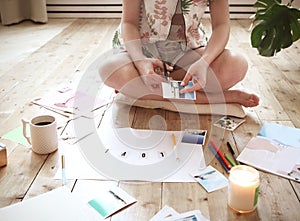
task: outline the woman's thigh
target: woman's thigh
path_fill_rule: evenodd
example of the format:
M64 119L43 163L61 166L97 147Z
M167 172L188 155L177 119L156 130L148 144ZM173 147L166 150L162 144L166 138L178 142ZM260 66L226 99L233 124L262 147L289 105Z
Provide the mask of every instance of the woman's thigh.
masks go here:
M110 56L103 60L100 65L99 72L101 78L105 84L125 94L135 98L154 99L162 99L161 96L162 92L160 86L154 90L150 90L144 83L141 78L130 57L126 52Z
M101 78L104 82L106 84L116 89L120 88L133 79L135 79L140 76L139 75L129 55L125 52L120 52L122 53L113 54L109 54L105 55L104 59L100 62L98 71Z

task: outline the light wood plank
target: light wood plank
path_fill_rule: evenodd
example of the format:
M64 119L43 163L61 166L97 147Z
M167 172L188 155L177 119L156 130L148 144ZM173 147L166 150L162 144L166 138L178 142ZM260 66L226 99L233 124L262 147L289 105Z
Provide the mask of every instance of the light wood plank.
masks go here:
M135 112L135 116L133 124L133 127L137 129L147 129L162 130L166 130L167 124L166 126L165 115L165 111L161 109L149 109L137 107Z
M43 164L47 157L47 155L41 155L33 153L30 148L25 147L19 144L14 150L8 157L8 163L6 167L0 168L0 203L0 207L2 207L21 201L26 194L31 185L40 169L42 168Z
M298 83L300 70L299 63L299 56L296 56L295 51L300 52L298 51L299 45L299 40L291 47L280 52L275 56L270 58L261 56L257 54L252 53L253 50L250 48L246 48L247 50L248 59L251 61L253 66L251 66L255 71L260 73L261 77L265 78L258 81L259 82L265 82L264 87L266 87L266 91L261 87L262 91L274 93L273 94L275 100L271 104L269 98L267 103L263 104L263 108L259 112L260 118L263 120L273 120L270 117L269 111L278 109L277 114L279 120L289 120L290 117L294 123L296 127L299 127L299 108L293 105L300 102L299 97L299 85ZM242 30L249 27L249 21L238 21L238 24L240 24ZM288 53L292 53L295 57L293 59L288 56ZM281 104L282 108L276 107L278 102ZM254 82L249 79L249 85ZM268 114L264 114L265 110L268 110ZM270 98L270 96L264 95L262 96L265 97ZM291 72L293 76L289 76L289 72ZM257 81L257 74L255 78L255 81ZM288 117L286 119L285 113ZM267 101L264 99L264 103ZM296 62L294 61L296 58Z
M27 199L47 192L62 186L62 181L59 179L54 179L54 177L57 171L60 166L61 162L59 151L56 151L48 156L45 162L40 171L35 179L34 183L31 186L29 190L26 194L24 198L25 199ZM66 186L71 189L74 185L76 180L67 180Z
M296 196L293 189L290 184L288 180L280 178L280 177L268 174L260 173L260 177L261 183L260 187L259 204L258 206L264 208L259 211L259 215L262 220L268 219L279 220L297 220L299 212L300 206L299 200Z
M118 220L122 221L141 220L148 220L154 216L161 208L161 195L162 191L161 189L162 183L144 182L121 182L120 187L137 199L137 203L127 209L119 214L115 215L112 219L112 221L116 221Z
M191 210L200 210L203 215L207 218L210 216L208 206L208 197L206 191L197 183L164 183L163 186L162 207L167 205L173 208L180 213L187 212Z
M48 92L50 88L54 88L60 85L79 81L88 65L80 67L83 72L78 71L78 66L85 61L87 55L92 59L93 54L99 54L98 47L102 39L106 40L110 36L112 36L113 32L119 20L114 20L112 26L109 20L76 20L53 39L46 43L46 45L33 53L28 59L17 64L11 70L4 74L4 78L14 76L10 81L1 81L2 92L0 96L7 104L1 103L1 112L5 114L5 119L1 123L5 124L9 120L19 118L13 110L20 108L22 113L31 106L29 103L32 99ZM11 130L18 125L11 124Z
M30 21L25 21L21 23L11 26L0 26L0 43L1 41L0 50L0 75L5 73L15 65L31 56L31 54L40 48L57 35L61 32L75 20L73 19L63 19L55 20L57 19L49 21L47 24L34 24Z

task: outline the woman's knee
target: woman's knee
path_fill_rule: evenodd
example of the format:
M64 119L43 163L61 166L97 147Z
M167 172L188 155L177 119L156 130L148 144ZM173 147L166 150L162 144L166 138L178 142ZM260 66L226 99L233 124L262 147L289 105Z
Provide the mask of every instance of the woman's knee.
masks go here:
M129 59L125 56L115 55L117 56L110 56L103 59L98 65L98 72L100 76L100 78L105 82L110 80L108 79L113 79L116 74L117 73L122 72L123 69L127 69L125 68L129 65L128 64L132 63L130 59Z
M227 85L235 84L240 81L244 78L247 72L248 68L248 63L245 57L240 53L225 49L223 53L219 56L214 64L213 70L217 73L218 73L220 79L224 79L225 85L229 84Z
M98 72L100 76L100 77L104 82L110 78L116 70L116 63L115 59L108 58L102 61L101 61L98 67Z
M247 72L248 67L248 63L244 56L242 54L226 49L213 63L211 67L212 73L214 73L211 78L210 80L213 82L217 79L223 91L230 88L242 80L245 76ZM208 90L212 89L214 90L212 86L208 86Z
M245 76L247 72L248 68L248 63L246 59L243 54L236 52L230 51L230 61L229 61L227 66L229 70L226 70L230 73L233 73L237 81L241 81Z

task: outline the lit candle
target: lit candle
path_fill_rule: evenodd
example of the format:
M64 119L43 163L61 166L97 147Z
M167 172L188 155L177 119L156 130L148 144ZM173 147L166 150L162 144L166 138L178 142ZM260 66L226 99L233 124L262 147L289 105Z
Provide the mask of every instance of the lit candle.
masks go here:
M260 182L259 179L259 174L257 170L251 167L243 165L239 165L233 167L230 171L229 179L228 196L228 204L231 208L240 213L247 213L252 211L256 209L257 204L259 187Z

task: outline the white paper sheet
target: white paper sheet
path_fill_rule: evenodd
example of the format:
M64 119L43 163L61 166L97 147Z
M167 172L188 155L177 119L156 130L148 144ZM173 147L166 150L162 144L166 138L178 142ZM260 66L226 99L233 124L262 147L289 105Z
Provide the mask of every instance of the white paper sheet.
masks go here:
M249 142L241 153L238 157L237 160L241 162L252 166L262 170L290 179L300 182L300 175L299 171L300 167L300 149L292 147L286 146L282 146L278 144L266 139L262 137L253 137Z
M300 129L278 124L266 122L264 123L257 136L252 138L248 143L242 152L238 157L237 160L244 163L265 171L290 179L300 182Z
M172 208L166 205L156 214L148 221L208 221L202 214L200 210L194 210L183 213L179 213Z
M39 221L43 220L44 221L64 221L68 220L77 221L91 221L102 220L101 216L96 212L87 204L82 201L73 194L66 187L62 187L40 195L35 197L0 209L0 217L1 221L18 221L22 220Z
M84 158L80 151L78 145L72 145L65 143L60 143L59 146L59 151L60 155L64 155L65 159L65 171L66 179L93 179L106 180L107 178L102 175L92 168ZM62 169L61 164L60 164L58 169L55 174L54 179L62 179Z
M92 111L100 107L104 106L112 101L112 97L95 97L84 92L80 91L79 92L77 88L73 88L69 86L58 88L51 91L47 94L42 97L35 98L32 102L34 104L39 105L54 111L67 115L75 114L87 117L92 116L91 111Z
M115 131L113 129L105 128L105 130L99 130L99 135L104 145L108 148L105 154L103 151L101 155L110 155L111 159L127 164L130 164L134 166L155 166L156 163L161 163L165 160L169 160L168 166L171 172L168 176L163 177L163 182L196 182L190 175L190 172L202 169L206 167L202 147L202 145L198 145L182 143L180 142L182 131L153 131L138 130L127 128L120 128ZM96 172L95 165L92 165L86 161L78 145L71 145L64 143L61 144L59 149L61 154L64 154L66 162L65 170L67 179L110 179L109 176L105 176L105 174ZM175 135L177 142L177 147L174 149L171 136L173 134ZM178 155L184 154L188 157L177 160L175 158L175 150ZM119 168L119 171L122 171L130 177L130 173L136 171L129 171L123 168ZM57 179L61 179L61 168L59 168L54 178ZM110 167L108 163L98 160L98 161L103 163L103 167ZM158 173L160 169L159 167L151 171L154 173ZM101 165L97 168L101 170ZM112 167L116 164L112 163ZM171 170L173 166L175 170ZM148 181L156 181L151 179ZM143 159L143 152L145 156ZM164 157L161 156L163 152Z

